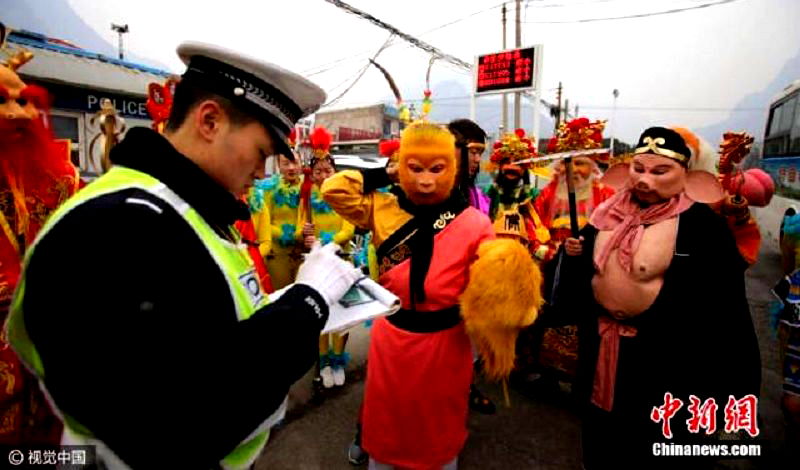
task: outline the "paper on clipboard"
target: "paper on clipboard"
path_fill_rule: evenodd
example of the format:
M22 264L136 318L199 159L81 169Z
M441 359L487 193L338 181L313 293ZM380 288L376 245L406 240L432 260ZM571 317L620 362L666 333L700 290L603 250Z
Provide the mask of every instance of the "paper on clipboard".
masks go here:
M340 301L331 306L328 320L321 333L326 333L342 331L353 327L365 321L381 316L393 314L400 309L401 303L399 298L369 278L365 278L354 284Z

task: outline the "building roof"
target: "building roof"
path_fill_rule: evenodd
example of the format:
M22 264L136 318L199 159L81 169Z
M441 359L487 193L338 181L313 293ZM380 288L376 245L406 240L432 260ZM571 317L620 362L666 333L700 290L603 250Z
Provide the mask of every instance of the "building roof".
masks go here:
M41 34L24 31L14 31L8 36L6 50L0 51L0 55L9 55L21 50L28 51L34 54L34 58L18 70L20 74L31 78L89 88L132 94L142 96L146 95L147 85L152 82L163 82L171 74L166 71L110 57L76 47L65 41L49 38Z
M355 106L323 110L316 112L316 116L335 115L342 113L372 109L379 108L386 108L391 106L385 103L378 103L362 106Z

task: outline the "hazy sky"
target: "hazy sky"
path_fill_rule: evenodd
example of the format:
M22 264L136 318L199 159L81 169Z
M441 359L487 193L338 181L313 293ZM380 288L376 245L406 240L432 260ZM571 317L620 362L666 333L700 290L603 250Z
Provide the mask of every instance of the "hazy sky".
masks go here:
M615 125L617 136L633 141L641 129L652 124L703 126L723 119L744 95L762 90L772 80L785 62L800 51L800 0L737 0L691 11L637 18L591 22L570 21L653 13L718 2L710 0L523 0L522 45L543 44L545 49L542 80L543 98L554 102L557 81L564 82L565 96L581 106L581 114L599 118L612 117L612 89L619 88ZM196 0L192 1L136 0L68 0L78 14L109 42L116 43L116 34L109 29L110 22L129 23L131 32L125 36L126 48L170 66L176 73L184 69L173 50L184 39L212 42L269 60L306 75L327 90L331 99L345 89L390 35L385 31L322 0ZM470 63L476 55L501 49L500 0L348 0L353 5ZM393 45L382 52L377 61L390 70L407 98L419 98L430 56L395 37ZM335 107L373 103L388 97L387 82L372 67ZM431 81L460 80L465 89L434 89L434 105L447 106L447 96L464 95L471 82L471 76L439 61L432 68ZM513 46L514 2L509 2L508 45ZM481 106L495 106L484 99Z

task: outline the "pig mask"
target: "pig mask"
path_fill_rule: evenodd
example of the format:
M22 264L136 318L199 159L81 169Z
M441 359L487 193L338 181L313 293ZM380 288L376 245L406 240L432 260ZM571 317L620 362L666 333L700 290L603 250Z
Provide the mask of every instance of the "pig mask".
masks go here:
M665 201L685 191L692 200L703 203L715 203L724 197L724 190L715 176L705 171L687 170L690 153L681 136L671 129L656 127L646 130L641 136L631 163L616 165L607 171L602 181L618 190L630 188L635 198L646 205Z

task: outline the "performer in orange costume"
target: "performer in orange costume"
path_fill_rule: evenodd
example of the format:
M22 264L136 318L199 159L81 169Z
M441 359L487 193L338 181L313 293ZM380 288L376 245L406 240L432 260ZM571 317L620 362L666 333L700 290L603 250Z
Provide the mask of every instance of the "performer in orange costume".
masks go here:
M18 281L26 247L31 243L49 215L78 189L80 180L68 154L55 143L46 121L49 98L45 89L23 83L15 70L31 59L30 53L19 53L0 67L0 229L0 322L5 323L11 298ZM0 445L59 444L61 435L61 422L51 411L40 390L36 379L31 376L8 346L4 338L0 338Z
M525 247L513 240L495 240L490 220L466 202L455 186L457 161L454 137L445 128L421 121L408 126L402 134L398 167L400 191L396 194L376 191L391 182L384 169L339 172L324 182L321 191L324 199L343 217L357 226L371 229L378 252L380 283L401 298L403 310L375 321L372 331L363 412L363 447L368 451L374 468L456 469L458 455L467 438L466 425L469 387L472 377L472 356L470 338L483 358L487 377L503 378L513 367L515 338L519 329L533 322L541 302L539 271Z

